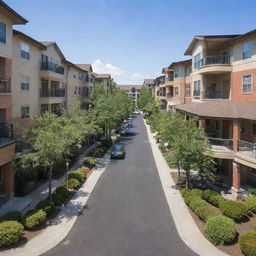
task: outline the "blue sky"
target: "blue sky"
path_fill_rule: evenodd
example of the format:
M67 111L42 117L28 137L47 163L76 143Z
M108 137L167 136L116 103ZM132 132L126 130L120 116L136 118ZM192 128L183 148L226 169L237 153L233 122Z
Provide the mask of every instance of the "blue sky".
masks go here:
M111 72L117 82L121 84L141 84L144 78L153 78L161 73L162 67L168 65L172 62L188 58L183 53L194 35L205 34L229 34L244 33L256 28L255 20L256 0L128 0L34 0L4 0L8 4L29 21L28 25L17 26L16 28L40 41L56 41L67 59L75 63L92 63L96 72Z

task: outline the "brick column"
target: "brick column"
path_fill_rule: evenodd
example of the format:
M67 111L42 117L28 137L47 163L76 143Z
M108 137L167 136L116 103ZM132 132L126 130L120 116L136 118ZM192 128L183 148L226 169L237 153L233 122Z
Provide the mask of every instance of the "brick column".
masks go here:
M234 161L233 162L233 168L232 185L232 196L233 200L236 200L241 198L241 189L240 185L241 179L241 171L240 164Z
M238 119L234 119L233 122L233 146L234 152L238 152L238 141L240 138L240 123Z

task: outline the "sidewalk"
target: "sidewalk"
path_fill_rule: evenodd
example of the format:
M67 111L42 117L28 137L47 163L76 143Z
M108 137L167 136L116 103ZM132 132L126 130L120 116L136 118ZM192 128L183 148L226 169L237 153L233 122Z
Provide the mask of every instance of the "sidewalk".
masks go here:
M41 233L27 242L27 243L21 245L17 248L4 251L0 252L0 256L36 256L41 255L47 251L51 249L63 240L69 232L73 226L77 219L79 214L82 214L84 208L85 210L86 203L90 196L96 184L100 177L103 173L108 165L110 161L110 150L104 157L93 170L93 171L81 188L77 191L73 197L66 206L63 207L63 208L57 216L47 228ZM76 165L77 168L80 165Z
M0 215L2 215L9 211L15 211L13 210L21 211L23 214L32 209L34 209L38 202L47 198L48 194L48 181L42 185L34 191L27 195L23 197L14 197L8 201L1 207L0 208ZM82 161L89 151L93 149L97 146L98 142L96 142L84 151L82 155L80 156L78 160L69 170L70 171L76 170L77 169L82 165ZM65 173L62 177L57 180L53 179L52 182L52 188L53 192L59 185L63 183L66 177Z
M175 184L170 174L171 170L168 165L166 161L158 147L148 125L146 124L144 120L149 140L156 164L162 185L170 210L171 214L173 218L178 232L183 241L190 247L193 251L202 256L229 256L218 249L214 246L206 239L198 228L193 219L186 206L182 197L177 189L175 189Z

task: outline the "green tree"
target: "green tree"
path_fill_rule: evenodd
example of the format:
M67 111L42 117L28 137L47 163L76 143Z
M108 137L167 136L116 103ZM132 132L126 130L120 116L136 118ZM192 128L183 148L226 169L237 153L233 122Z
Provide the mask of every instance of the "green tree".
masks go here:
M137 101L137 105L140 109L144 110L144 109L147 105L149 103L153 101L152 94L152 93L151 89L150 89L146 87L142 87L141 91L140 92L140 96Z

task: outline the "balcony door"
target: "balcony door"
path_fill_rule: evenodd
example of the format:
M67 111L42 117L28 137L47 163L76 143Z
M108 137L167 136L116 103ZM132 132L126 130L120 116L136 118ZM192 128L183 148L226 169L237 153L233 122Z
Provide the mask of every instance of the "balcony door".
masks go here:
M225 99L229 99L230 97L230 81L229 79L227 80L223 80L223 98Z
M6 110L4 109L0 109L0 123L3 122L7 121L6 120Z

